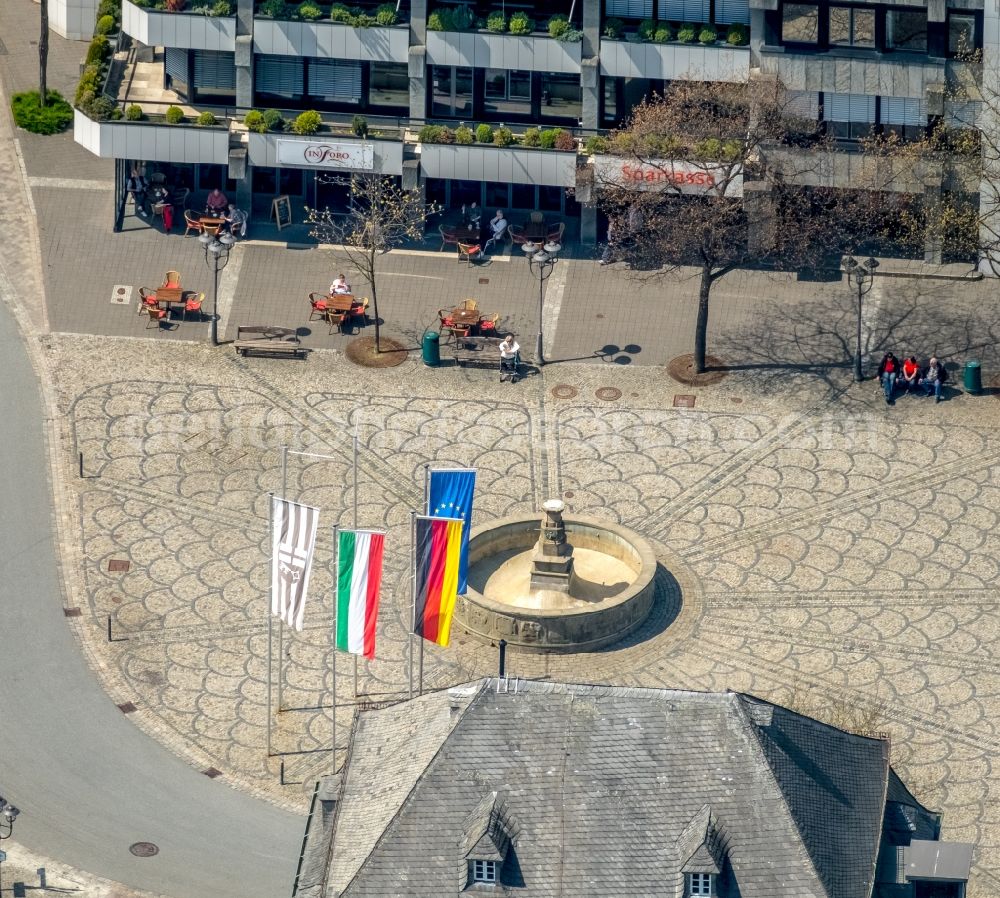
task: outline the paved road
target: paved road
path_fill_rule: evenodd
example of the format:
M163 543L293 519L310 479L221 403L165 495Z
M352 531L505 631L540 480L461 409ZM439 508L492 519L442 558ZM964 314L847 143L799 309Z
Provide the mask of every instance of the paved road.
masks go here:
M45 452L40 425L42 409L36 381L9 308L0 303L0 421L5 422L0 450L0 634L0 792L23 810L15 828L18 841L37 852L129 886L179 898L278 898L290 892L304 820L249 797L198 773L138 730L114 707L87 667L63 617L52 536ZM129 845L139 840L157 843L160 855L142 860L129 854Z

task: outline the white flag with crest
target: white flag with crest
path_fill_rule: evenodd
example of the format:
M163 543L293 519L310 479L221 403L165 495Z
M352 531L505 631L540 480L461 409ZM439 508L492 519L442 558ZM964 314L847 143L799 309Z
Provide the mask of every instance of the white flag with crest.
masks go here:
M271 612L298 631L302 630L305 605L319 518L319 509L273 497L272 510L272 531L273 535L271 589Z

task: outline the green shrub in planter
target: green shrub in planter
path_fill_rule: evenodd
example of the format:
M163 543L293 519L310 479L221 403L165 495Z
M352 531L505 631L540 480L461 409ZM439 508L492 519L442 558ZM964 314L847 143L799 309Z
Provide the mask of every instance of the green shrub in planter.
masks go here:
M699 30L699 26L689 23L683 23L677 33L677 40L682 43L693 43Z
M311 0L307 0L298 7L297 16L304 21L316 21L324 16L323 11L317 4Z
M122 113L114 100L104 95L94 96L91 92L87 92L83 101L79 104L82 111L92 119L101 121L108 120L117 120L121 118Z
M455 129L455 143L462 145L468 145L473 143L475 138L473 132L469 127L463 125Z
M660 44L669 42L673 40L675 36L672 28L668 24L662 23L657 28L653 37L653 41Z
M121 0L101 0L98 6L97 13L98 18L106 16L110 16L117 21L120 15L121 7ZM139 2L134 5L141 5Z
M196 123L201 126L214 126L217 122L215 115L210 111L206 110L199 114L196 120Z
M427 125L420 129L418 136L418 140L423 143L429 143L452 144L455 140L455 135L448 126L436 125Z
M98 91L100 75L100 69L98 65L94 64L86 66L78 84L74 101L78 106L81 102L84 94L89 93L96 95Z
M110 53L110 45L106 37L102 35L97 35L91 42L88 49L86 60L87 65L104 63Z
M165 113L165 119L168 124L178 124L184 122L185 118L184 114L180 107L174 106L169 106Z
M268 109L263 112L263 117L268 130L274 132L282 132L285 128L285 121L282 115L278 110L272 109Z
M604 35L611 39L620 39L625 30L625 23L619 18L612 17L605 20Z
M650 19L646 19L641 21L637 29L637 34L642 41L653 41L658 24L656 20Z
M509 32L516 35L524 35L531 34L534 29L534 20L522 11L517 11L511 15L508 26Z
M98 19L95 29L95 33L98 35L107 35L115 31L116 25L114 17L106 14Z
M556 134L554 142L554 149L565 151L575 150L577 146L575 139L569 132L563 129L559 129Z
M499 147L505 147L511 145L514 139L512 131L508 128L502 126L493 133L493 144Z
M141 107L135 103L127 107L125 114L126 121L142 121L145 117L144 113Z
M540 132L539 145L544 149L550 149L554 148L558 129L545 129Z
M743 144L738 140L732 139L724 142L722 147L721 156L722 160L728 162L735 162L743 155Z
M731 25L728 31L726 39L727 44L731 46L743 46L749 43L749 32L745 25L738 23Z
M391 27L398 23L398 14L394 5L390 3L385 3L376 8L375 17L378 25L385 27Z
M715 43L718 39L718 34L714 26L706 24L702 26L699 32L698 37L699 42L705 45L710 45Z
M453 25L451 10L445 8L433 11L429 16L427 22L427 29L431 31L447 31L454 30Z
M217 0L210 8L209 13L211 16L226 17L233 15L234 9L231 0Z
M477 126L475 134L477 143L488 144L493 143L494 135L493 129L487 124L481 124Z
M69 103L55 90L48 90L47 95L47 105L43 108L39 106L40 96L38 90L15 94L12 98L11 106L15 123L20 127L30 132L44 135L57 133L63 131L73 122L73 110Z
M467 30L471 28L475 22L475 15L470 6L462 5L453 9L452 14L452 25L455 30Z
M289 11L285 0L266 0L261 6L259 11L262 15L277 19L288 18Z
M360 12L356 14L352 24L358 28L365 28L374 27L378 24L376 17L363 12Z
M572 28L566 15L560 13L552 16L547 23L547 30L551 38L559 39Z
M696 156L705 160L718 160L722 156L723 146L722 141L717 138L707 138L696 143L693 149Z
M268 129L267 123L263 114L257 110L252 110L245 115L244 120L244 124L249 131L256 133L266 133Z
M522 145L526 147L538 147L540 144L540 131L537 127L533 127L526 130L522 138Z
M361 137L367 137L369 129L367 119L361 115L355 115L352 120L351 130L354 135Z
M335 3L331 6L330 15L330 19L335 22L349 25L353 24L354 18L354 13L348 7L341 3Z
M589 155L602 154L607 152L609 147L607 139L599 135L595 135L588 138L584 145L584 151Z
M493 33L502 33L506 30L507 24L506 16L503 11L494 11L489 14L486 21L486 26L487 30Z
M294 133L302 135L311 135L317 133L322 125L322 120L320 114L312 110L301 112L291 124L291 129Z

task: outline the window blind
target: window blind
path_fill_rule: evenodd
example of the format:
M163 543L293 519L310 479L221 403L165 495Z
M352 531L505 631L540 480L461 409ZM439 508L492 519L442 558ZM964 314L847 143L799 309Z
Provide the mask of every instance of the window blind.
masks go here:
M653 0L607 0L606 9L606 15L627 18L651 18L653 13Z
M710 21L710 0L667 0L660 3L659 15L660 19L682 22L704 23Z
M815 122L819 120L819 92L797 91L789 91L786 95L785 113L789 116L805 119Z
M194 85L200 88L214 88L235 90L235 62L234 53L194 50Z
M329 61L310 60L308 71L308 93L312 96L319 96L344 102L361 102L361 65Z
M875 123L875 96L826 93L825 97L824 112L826 121L840 122Z
M180 48L173 48L167 47L165 51L164 59L165 63L165 73L172 78L179 80L186 84L188 81L188 50Z
M256 58L255 77L255 87L258 92L291 96L300 96L304 94L304 64L301 58L270 55L261 55Z
M885 124L891 124L913 126L927 126L927 116L925 103L921 99L882 97L881 121Z
M750 17L749 0L716 0L715 9L715 23L723 24L741 23L745 25L750 25Z

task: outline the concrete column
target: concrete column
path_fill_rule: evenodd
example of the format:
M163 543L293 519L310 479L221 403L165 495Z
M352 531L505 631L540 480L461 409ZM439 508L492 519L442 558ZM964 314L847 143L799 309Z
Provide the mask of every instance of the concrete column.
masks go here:
M583 129L596 130L599 126L601 88L599 72L600 34L600 12L601 0L582 0L582 11L583 37L581 47L581 82L582 96L581 121Z
M581 209L580 225L581 229L580 240L582 245L587 246L592 246L596 245L597 239L597 209L595 205L583 205Z
M49 16L50 28L62 37L73 40L89 40L93 36L98 5L98 0L46 0L49 5Z
M409 117L416 127L426 118L427 102L427 74L425 44L426 40L427 0L410 0L409 54L408 59L409 94Z
M238 0L236 23L235 59L236 73L236 103L238 107L249 108L253 106L253 0Z
M983 162L983 175L980 185L980 215L983 222L980 232L981 256L979 269L985 276L1000 276L1000 246L996 245L996 234L1000 232L1000 162L985 152ZM996 3L985 3L984 8L983 57L982 76L984 93L991 97L1000 96L1000 73L996 64L1000 58L1000 11ZM995 99L982 104L979 126L980 130L989 135L997 135L999 126ZM984 146L993 141L984 141Z

